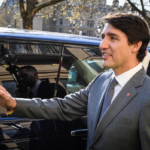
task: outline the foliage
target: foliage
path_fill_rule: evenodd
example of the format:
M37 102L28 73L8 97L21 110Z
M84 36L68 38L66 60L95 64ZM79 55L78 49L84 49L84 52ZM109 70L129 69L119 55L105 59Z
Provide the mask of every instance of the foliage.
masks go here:
M120 12L126 12L138 14L142 16L142 17L146 19L150 27L150 12L148 11L150 7L150 1L140 0L127 0L124 4L123 6L118 5L114 4L111 6L106 5L106 1L104 0L66 0L65 2L55 5L55 7L48 7L40 12L41 13L43 18L50 19L48 18L52 17L54 21L58 18L58 16L63 18L68 21L72 27L73 28L80 28L81 24L82 26L86 26L87 22L86 23L87 18L90 19L96 20L95 25L98 26L103 27L103 23L101 19L103 16L109 13ZM115 0L116 2L118 1L116 0Z
M13 23L14 24L10 23L10 21L14 21L14 23L17 19L17 23L20 23L22 18L23 26L23 28L28 29L32 29L33 27L33 19L35 15L44 19L50 20L51 17L53 21L56 21L59 16L60 19L60 17L64 18L66 22L68 22L72 28L77 29L81 26L86 26L87 22L87 18L93 20L91 19L95 20L95 24L97 27L97 25L101 27L103 26L103 22L101 22L101 18L105 15L111 12L128 12L135 13L139 14L145 18L149 24L150 26L150 12L148 11L150 7L150 0L144 1L146 0L127 0L124 6L114 6L116 5L110 6L106 5L106 1L104 0L11 0L12 1L14 6L9 6L9 9L7 5L7 12L4 12L7 17L3 17L8 19L4 19L5 23L12 24L12 26L17 26L17 24ZM0 16L2 18L4 14Z

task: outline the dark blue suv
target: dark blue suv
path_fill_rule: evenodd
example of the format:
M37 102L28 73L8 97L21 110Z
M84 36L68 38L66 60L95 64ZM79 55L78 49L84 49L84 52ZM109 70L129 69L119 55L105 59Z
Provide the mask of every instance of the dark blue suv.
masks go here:
M7 28L0 28L0 84L4 86L14 97L18 97L17 70L17 68L25 65L29 65L33 66L37 69L39 76L40 80L46 80L54 84L63 86L67 94L77 91L84 87L95 77L101 72L105 70L102 66L102 61L101 54L99 50L100 39L96 38L79 36L75 35L69 35L65 34L35 31L22 30ZM49 149L58 150L62 149L65 150L81 150L85 149L86 145L86 138L78 136L73 137L70 133L73 130L81 129L82 128L86 128L86 116L76 120L70 122L66 122L55 120L48 120L50 121L25 118L15 118L8 115L5 113L8 111L1 107L0 108L0 150L6 150L10 149L21 150L51 150Z

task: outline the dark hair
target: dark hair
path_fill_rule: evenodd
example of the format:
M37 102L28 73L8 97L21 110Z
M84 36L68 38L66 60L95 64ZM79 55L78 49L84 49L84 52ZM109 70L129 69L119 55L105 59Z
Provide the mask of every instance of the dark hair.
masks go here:
M19 70L19 71L25 69L29 71L30 72L37 73L36 67L35 69L33 66L22 66L24 67L20 67Z
M115 13L115 14L108 15L104 17L104 20L108 23L112 25L114 27L120 30L125 33L128 39L129 44L134 44L140 42L138 41L142 41L142 44L137 55L138 60L141 61L142 61L146 54L147 45L148 45L150 38L149 28L147 22L143 19L140 17L136 15L130 14L119 13Z

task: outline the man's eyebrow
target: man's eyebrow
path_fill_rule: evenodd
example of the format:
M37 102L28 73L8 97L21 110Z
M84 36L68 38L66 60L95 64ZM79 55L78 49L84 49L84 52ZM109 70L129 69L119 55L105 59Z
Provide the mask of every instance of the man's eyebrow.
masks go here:
M118 34L110 32L108 32L107 35L112 36L118 36Z
M110 36L114 36L119 37L119 35L115 33L109 32L107 33L106 34L106 35ZM101 38L104 38L105 36L105 35L103 32L101 35Z

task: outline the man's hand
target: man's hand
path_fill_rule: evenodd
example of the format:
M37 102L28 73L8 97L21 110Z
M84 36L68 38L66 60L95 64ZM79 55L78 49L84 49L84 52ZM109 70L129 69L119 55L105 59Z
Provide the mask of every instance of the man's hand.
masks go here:
M6 89L1 86L0 87L0 104L1 106L6 108L9 109L15 109L17 104L15 99L6 91Z

